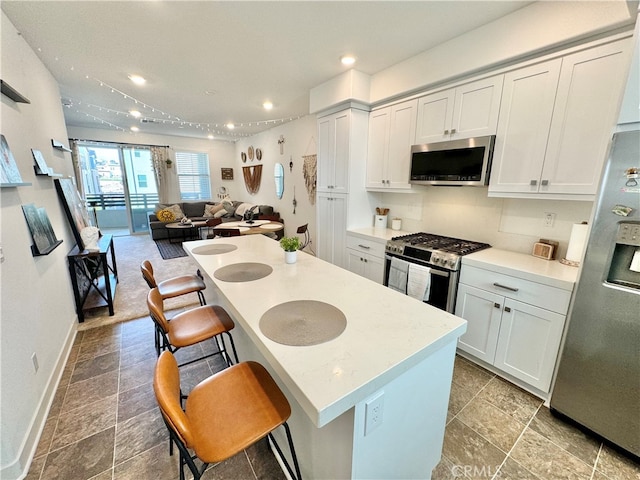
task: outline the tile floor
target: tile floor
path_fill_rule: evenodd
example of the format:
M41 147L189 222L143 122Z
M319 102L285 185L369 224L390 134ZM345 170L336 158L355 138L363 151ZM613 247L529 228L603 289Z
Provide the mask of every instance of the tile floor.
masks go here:
M49 479L78 480L166 480L179 478L177 456L169 457L167 432L156 405L151 382L156 357L154 348L152 322L147 318L79 332L73 347L28 475L26 480ZM640 480L640 466L551 416L540 400L462 358L456 358L442 460L431 476L435 480L459 478L497 479L531 479ZM284 479L279 467L264 441L231 459L207 469L205 479ZM181 369L183 389L187 392L196 384L220 368L220 359L197 363ZM199 346L179 353L181 362L202 352Z

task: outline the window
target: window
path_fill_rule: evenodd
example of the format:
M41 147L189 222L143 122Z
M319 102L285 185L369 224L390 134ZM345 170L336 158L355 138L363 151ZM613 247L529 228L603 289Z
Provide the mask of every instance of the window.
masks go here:
M137 176L138 186L141 188L146 188L148 185L147 179L147 175L142 174L138 174ZM137 155L138 157L140 156L138 155Z
M205 200L211 198L211 188L209 172L209 161L207 153L176 152L176 164L181 200Z

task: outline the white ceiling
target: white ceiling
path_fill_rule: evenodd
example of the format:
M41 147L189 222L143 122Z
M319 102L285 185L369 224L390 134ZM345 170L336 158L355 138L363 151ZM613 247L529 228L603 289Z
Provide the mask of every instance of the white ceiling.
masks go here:
M134 124L146 133L202 137L213 134L215 138L232 140L270 128L282 121L288 121L307 114L309 90L346 70L338 60L345 53L355 54L358 60L353 68L368 74L373 74L461 34L519 9L531 2L499 1L303 1L299 2L279 1L13 1L2 0L2 9L59 83L67 125L127 130ZM140 74L148 80L145 86L137 87L128 80L128 74ZM127 116L130 109L142 111L144 121ZM265 111L261 105L267 99L274 103L273 111ZM228 121L237 124L233 133L223 127Z

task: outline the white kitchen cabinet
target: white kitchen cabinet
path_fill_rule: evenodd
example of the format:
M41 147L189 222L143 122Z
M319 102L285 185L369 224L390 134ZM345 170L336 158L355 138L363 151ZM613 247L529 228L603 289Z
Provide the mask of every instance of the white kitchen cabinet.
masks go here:
M496 134L503 80L503 74L459 86L455 88L427 95L418 99L417 123L415 139L415 144L419 144Z
M345 268L347 264L345 257L346 243L347 203L348 195L323 192L317 192L317 213L318 217L317 252L317 257L341 267Z
M351 110L347 109L339 112L318 118L317 124L318 130L318 165L317 192L349 193L349 164L351 119L352 115Z
M369 118L368 150L366 177L366 187L371 190L410 189L409 178L411 155L411 147L415 142L417 100L413 100L382 108L371 112Z
M616 116L624 79L626 60L625 49L629 48L628 39L624 39L505 74L505 82L489 190L489 196L507 196L541 198L556 198L591 199L596 192Z
M463 264L456 304L456 315L468 320L468 330L459 340L458 349L518 380L543 395L549 392L554 369L561 340L571 295L570 291L513 276Z
M384 278L384 244L366 240L356 236L347 234L347 247L346 251L347 269L355 273L378 283L382 285Z

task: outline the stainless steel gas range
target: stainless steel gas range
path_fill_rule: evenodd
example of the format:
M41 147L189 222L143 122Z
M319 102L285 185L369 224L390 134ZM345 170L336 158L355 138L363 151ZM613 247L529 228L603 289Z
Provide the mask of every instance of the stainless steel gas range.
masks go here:
M420 265L422 276L426 272L429 277L427 293L422 301L439 308L454 313L461 260L462 256L491 247L489 244L448 237L425 233L417 233L409 235L394 237L386 243L384 286L389 286L390 276L394 283L398 277L398 272L406 271L409 281L412 269L411 265ZM391 284L392 288L402 291L402 281L399 288Z

